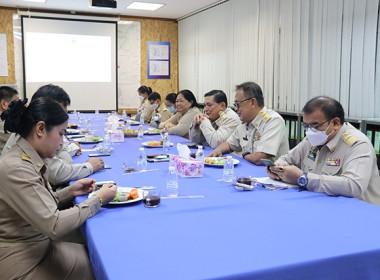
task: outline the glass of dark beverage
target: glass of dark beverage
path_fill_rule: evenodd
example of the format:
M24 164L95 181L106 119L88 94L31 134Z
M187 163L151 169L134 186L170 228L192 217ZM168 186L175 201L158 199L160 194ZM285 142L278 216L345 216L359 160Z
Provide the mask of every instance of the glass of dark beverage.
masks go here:
M240 177L238 178L237 179L237 183L248 185L251 185L252 180L250 179L252 178L246 177Z
M160 198L161 200L160 194L160 190L156 189L150 189L148 190L144 190L143 196L143 200L144 206L149 208L156 207L160 204Z
M122 164L122 168L125 173L130 173L135 172L135 162L133 161L124 161Z

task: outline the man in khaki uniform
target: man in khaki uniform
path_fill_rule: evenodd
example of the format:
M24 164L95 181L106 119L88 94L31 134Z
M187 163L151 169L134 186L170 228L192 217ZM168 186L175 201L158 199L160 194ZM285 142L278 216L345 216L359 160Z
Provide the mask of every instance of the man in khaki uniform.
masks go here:
M14 100L19 99L19 97L18 92L14 89L10 87L6 86L1 86L0 89L0 115L6 110L7 110L9 103L10 103ZM10 136L10 133L5 134L4 129L4 123L0 118L0 153L1 153L4 147Z
M257 165L262 165L260 159L269 159L273 160L277 158L288 151L289 147L284 119L277 112L267 109L264 105L264 101L261 88L255 82L247 82L237 86L234 106L237 108L237 112L242 122L228 139L217 147L209 156L220 156L225 153L233 152L242 152L242 157L247 160Z
M286 154L280 157L275 166L266 170L272 179L280 179L285 182L299 185L311 191L320 192L335 196L340 195L348 197L354 197L380 206L380 179L376 159L376 155L373 147L367 136L355 128L344 120L344 110L339 102L329 97L316 97L307 102L303 110L303 121L307 137L293 149Z
M212 148L216 148L220 144L228 139L229 136L233 134L239 124L241 123L238 115L231 109L227 107L227 98L224 92L220 90L214 90L205 94L204 109L205 114L201 113L195 116L189 134L190 140L193 142L204 145L208 145Z
M161 97L159 93L155 92L154 92L149 95L148 100L153 110L151 116L151 118L150 125L154 127L158 128L160 123L164 122L170 118L173 114L166 108L165 104L161 101Z

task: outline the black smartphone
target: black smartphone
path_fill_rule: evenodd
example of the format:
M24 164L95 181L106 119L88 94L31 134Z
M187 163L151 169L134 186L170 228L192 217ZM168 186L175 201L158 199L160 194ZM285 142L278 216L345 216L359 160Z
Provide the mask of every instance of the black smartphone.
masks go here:
M110 154L98 153L91 153L93 154L88 154L89 157L99 157L106 156L110 156Z
M164 159L169 158L169 155L167 154L148 154L147 157L149 159Z
M271 168L269 167L274 166L274 164L272 160L268 159L260 159L260 162L264 164L263 165L268 167Z

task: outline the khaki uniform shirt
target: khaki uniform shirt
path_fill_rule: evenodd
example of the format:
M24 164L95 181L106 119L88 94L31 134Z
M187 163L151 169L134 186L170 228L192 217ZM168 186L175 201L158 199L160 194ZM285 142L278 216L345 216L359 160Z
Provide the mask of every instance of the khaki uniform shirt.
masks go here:
M220 116L216 121L212 122L207 119L203 121L197 128L191 126L189 134L191 141L199 144L206 145L210 146L212 148L216 148L220 144L228 139L235 131L238 126L241 122L239 116L231 108L227 108Z
M47 166L49 171L48 175L48 179L51 184L58 185L74 180L77 180L88 176L93 173L93 169L92 165L88 162L81 164L73 164L69 163L64 159L57 157L59 156L55 156L50 159L46 159L45 162ZM13 147L20 137L14 133L12 133L9 139L4 148L0 158L2 159L9 151ZM67 158L67 156L64 157Z
M9 133L6 134L4 131L4 120L3 122L0 118L0 153L1 153L3 149L11 134ZM1 116L1 111L0 114Z
M151 123L150 124L155 127L157 127L157 124L154 123L153 118L157 113L160 115L160 123L167 121L173 114L167 109L164 103L161 103L161 104L157 109L152 111L151 119Z
M251 123L244 123L238 126L235 132L228 138L227 142L232 150L236 152L249 153L253 153L260 152L272 155L271 159L274 160L289 151L289 146L285 123L282 117L276 112L265 107L263 108Z
M85 201L66 210L62 210L64 205L73 200L68 187L58 192L53 192L47 180L47 168L43 160L24 138L20 138L0 162L0 269L2 279L12 279L21 277L38 265L50 250L49 241L62 237L76 229L99 210L101 201L95 196L90 198Z
M144 121L145 124L149 124L151 121L151 117L154 110L153 109L148 99L145 99L142 103L139 108L139 111L141 111L141 117L143 117ZM141 120L137 119L135 120L139 121Z
M173 134L181 136L185 138L189 139L189 129L191 125L196 114L200 113L199 109L196 107L191 107L183 116L182 113L178 112L166 121L175 125L175 127L170 128L168 131L169 134ZM161 122L159 128L163 128L165 124L165 122Z
M340 195L348 197L354 197L380 206L380 180L375 151L368 137L348 123L345 123L332 140L331 140L320 149L313 147L306 138L285 155L281 156L277 162L287 165L294 165L307 173L308 182L307 189L311 191L322 192L331 195Z

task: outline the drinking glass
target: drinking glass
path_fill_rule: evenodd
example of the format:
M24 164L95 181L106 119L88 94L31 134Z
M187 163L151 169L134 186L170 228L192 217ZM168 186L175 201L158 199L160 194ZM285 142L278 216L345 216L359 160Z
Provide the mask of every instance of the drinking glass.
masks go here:
M135 172L136 166L136 165L135 161L131 160L127 160L129 161L123 161L122 164L122 168L123 172L128 173L130 173Z
M160 203L161 195L159 190L155 188L155 189L144 190L143 193L143 202L145 207L150 208L157 207Z

